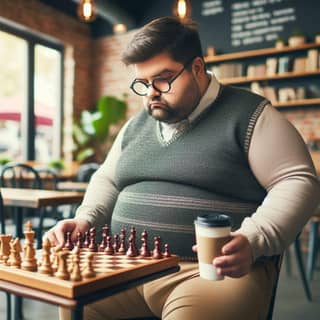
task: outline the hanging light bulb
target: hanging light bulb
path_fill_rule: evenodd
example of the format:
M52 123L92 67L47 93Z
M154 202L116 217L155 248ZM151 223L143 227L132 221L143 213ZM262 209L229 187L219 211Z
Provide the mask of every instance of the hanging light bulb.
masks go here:
M95 6L94 0L80 0L77 10L78 15L80 19L86 22L90 22L94 20L95 20L97 13L96 4Z
M189 0L176 0L174 1L173 10L173 14L178 17L182 20L190 17L191 15L191 5Z

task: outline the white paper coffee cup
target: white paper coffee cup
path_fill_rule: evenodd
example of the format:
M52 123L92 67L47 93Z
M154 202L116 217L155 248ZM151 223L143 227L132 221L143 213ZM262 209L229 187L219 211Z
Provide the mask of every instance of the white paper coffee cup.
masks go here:
M198 216L196 220L194 221L195 225L197 248L198 261L200 276L201 278L209 280L222 280L225 278L222 276L217 274L217 270L214 266L212 262L214 258L220 256L222 247L228 242L230 241L231 223L230 217L224 214L211 213L209 214Z

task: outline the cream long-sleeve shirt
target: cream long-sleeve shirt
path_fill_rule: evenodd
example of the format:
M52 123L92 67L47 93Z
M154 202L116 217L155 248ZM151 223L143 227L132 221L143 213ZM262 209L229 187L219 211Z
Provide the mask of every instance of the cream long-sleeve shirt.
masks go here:
M260 256L267 256L281 253L295 238L311 216L320 201L320 187L311 158L301 137L293 126L276 110L269 104L264 109L257 121L251 137L248 154L248 161L253 173L261 185L268 191L264 200L252 216L245 218L240 228L236 232L243 234L247 237L251 245L254 259ZM92 177L83 201L76 214L76 218L86 219L89 223L98 227L110 221L113 209L119 193L114 182L117 162L121 154L121 145L123 134L130 120L119 133L105 161ZM218 94L220 85L212 74L211 80L208 88L197 107L188 119L191 123L207 107L215 100ZM164 139L169 139L177 128L177 125L167 125L161 122L161 131Z

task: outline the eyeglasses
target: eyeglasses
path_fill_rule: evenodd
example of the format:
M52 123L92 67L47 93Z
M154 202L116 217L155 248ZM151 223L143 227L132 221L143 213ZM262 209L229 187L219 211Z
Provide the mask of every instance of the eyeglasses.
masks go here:
M157 91L161 93L166 93L170 91L172 83L180 76L187 67L194 59L196 57L193 57L193 58L189 60L184 64L182 69L171 79L162 78L160 77L153 79L151 83L144 82L143 80L135 79L130 86L130 87L134 93L140 96L146 96L148 92L148 88L151 86Z

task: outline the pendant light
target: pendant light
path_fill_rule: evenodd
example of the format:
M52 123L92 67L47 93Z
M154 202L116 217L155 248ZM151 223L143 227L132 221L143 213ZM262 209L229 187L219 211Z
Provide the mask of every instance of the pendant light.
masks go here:
M85 22L91 22L96 19L97 14L97 10L94 0L80 0L77 10L77 15L78 13L79 18Z
M186 19L191 17L191 5L189 0L176 0L174 1L173 10L173 14L181 19L181 20Z

